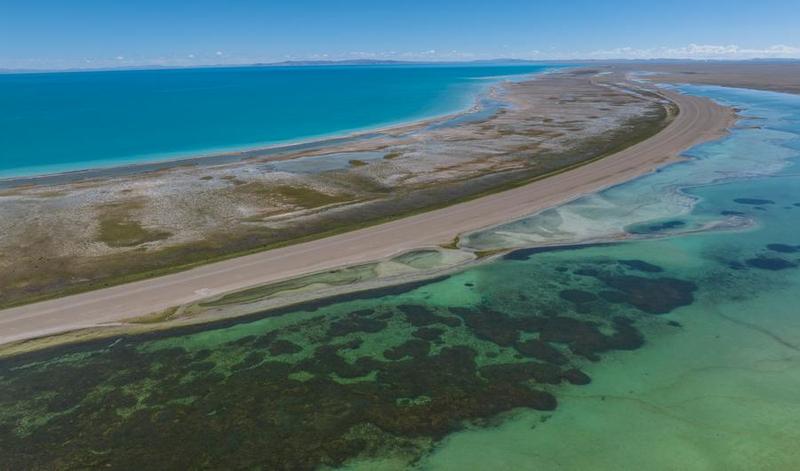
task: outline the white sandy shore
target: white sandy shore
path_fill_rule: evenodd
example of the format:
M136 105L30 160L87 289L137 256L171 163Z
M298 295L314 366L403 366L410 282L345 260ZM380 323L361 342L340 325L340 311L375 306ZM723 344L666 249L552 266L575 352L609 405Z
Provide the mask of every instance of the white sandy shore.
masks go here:
M722 136L735 119L733 111L702 98L664 92L680 109L679 115L660 133L625 150L588 164L515 189L433 211L331 237L210 264L179 273L0 311L0 345L13 342L121 321L199 300L213 295L277 281L313 272L380 259L413 249L447 243L460 234L516 219L589 193L640 176L676 159L681 152L699 143Z

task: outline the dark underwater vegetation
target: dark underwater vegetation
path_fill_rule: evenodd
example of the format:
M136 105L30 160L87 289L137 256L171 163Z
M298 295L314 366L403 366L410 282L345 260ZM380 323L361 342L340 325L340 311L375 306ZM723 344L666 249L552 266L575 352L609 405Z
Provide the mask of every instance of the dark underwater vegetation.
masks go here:
M661 268L636 259L613 263L579 263L566 272L525 261L509 261L492 268L494 276L521 276L530 281L552 277L551 270L563 279L563 288L554 299L527 301L522 290L512 299L491 294L493 285L479 282L475 288L444 279L400 294L379 293L359 299L196 333L167 333L41 352L2 362L0 404L4 412L0 435L3 468L110 467L114 469L200 467L227 468L312 469L321 465L338 465L355 456L384 453L392 449L421 450L467 423L484 420L519 407L548 411L556 409L559 383L588 384L591 378L580 369L587 361L600 361L606 351L639 349L645 341L635 324L638 317L664 313L692 302L695 285L689 281L661 276ZM487 290L475 303L447 307L419 302L420 290ZM633 275L643 268L660 276ZM594 269L592 277L572 274ZM656 298L645 294L654 290L660 293Z

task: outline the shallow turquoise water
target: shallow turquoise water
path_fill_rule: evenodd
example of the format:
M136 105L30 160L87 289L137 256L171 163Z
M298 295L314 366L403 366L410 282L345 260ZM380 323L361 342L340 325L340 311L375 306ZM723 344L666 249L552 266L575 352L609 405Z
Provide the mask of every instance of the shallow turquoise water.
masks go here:
M681 90L710 97L741 109L744 118L728 138L691 149L689 161L518 222L474 235L467 243L480 248L521 246L530 241L568 243L629 234L635 241L575 250L560 250L538 254L518 263L516 270L501 263L479 269L495 274L496 284L513 293L524 288L511 284L527 278L523 272L535 264L539 270L564 270L588 292L598 292L597 277L577 274L620 260L641 260L663 269L653 275L667 275L696 283L693 302L658 316L639 316L635 325L644 331L648 343L636 352L608 352L601 362L585 368L594 380L589 386L563 388L558 411L548 416L524 411L513 415L496 428L475 428L454 434L420 464L422 469L608 469L704 470L795 469L800 463L800 455L794 445L800 437L796 424L800 416L800 319L796 301L800 300L800 170L800 97L766 92L687 86ZM551 293L562 282L544 278L540 290ZM657 298L666 290L653 289L643 296Z
M605 238L618 238L637 231L639 236L646 236L636 224L647 221L646 227L673 222L651 235L688 232L712 224L742 224L748 222L721 214L689 215L698 199L693 188L724 182L729 179L753 178L777 174L796 158L798 153L797 128L800 98L790 95L712 87L684 86L684 91L708 96L727 104L741 108L743 117L734 133L720 141L696 147L685 153L691 160L662 169L656 173L577 200L530 217L464 238L464 245L479 250L520 247L532 244L568 244Z
M253 467L307 469L323 466L374 469L795 469L800 460L796 445L800 437L800 321L796 304L800 296L800 97L711 87L683 87L686 92L709 96L742 109L746 117L728 138L692 149L689 161L530 218L472 236L466 242L480 248L523 247L527 241L571 243L629 234L630 242L590 244L550 250L518 250L499 260L435 281L320 302L243 320L143 337L100 342L38 353L0 363L0 449L0 467L48 468L55 464L76 467Z
M417 65L409 66L264 67L0 75L0 176L18 176L149 161L300 140L391 124L463 110L474 104L477 95L488 84L507 76L543 72L546 67L533 65L498 65L472 66Z

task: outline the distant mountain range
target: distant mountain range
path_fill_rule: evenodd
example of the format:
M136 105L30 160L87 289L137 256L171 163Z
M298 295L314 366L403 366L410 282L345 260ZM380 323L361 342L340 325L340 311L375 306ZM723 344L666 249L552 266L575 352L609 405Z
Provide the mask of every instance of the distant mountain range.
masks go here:
M656 63L724 62L735 63L793 63L800 62L800 59L759 59L737 60L708 60L686 59L632 59L598 60L591 59L581 60L572 59L564 60L532 60L500 58L466 61L411 61L360 59L350 60L295 60L276 62L245 64L231 64L180 66L148 65L107 68L37 69L6 69L0 68L0 74L28 73L98 71L133 70L144 70L243 67L285 67L383 65L454 65L531 64L583 64Z
M258 66L308 66L331 65L396 65L437 64L508 64L512 63L525 64L530 64L556 61L541 61L514 59L507 59L500 58L496 59L463 61L437 61L433 62L419 61L379 60L368 59L346 60L298 60L270 63L252 64Z

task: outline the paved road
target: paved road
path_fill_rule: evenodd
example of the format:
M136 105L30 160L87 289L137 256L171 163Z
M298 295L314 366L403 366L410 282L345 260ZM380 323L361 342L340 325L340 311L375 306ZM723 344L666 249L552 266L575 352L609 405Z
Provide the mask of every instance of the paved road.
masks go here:
M457 235L525 216L595 190L647 173L669 161L682 151L696 144L722 135L731 122L732 112L705 99L669 93L680 109L678 117L666 128L651 138L616 154L567 172L511 190L437 210L327 238L214 263L179 273L0 311L0 344L113 322L158 311L220 293L341 266L384 258L407 250L449 242Z

